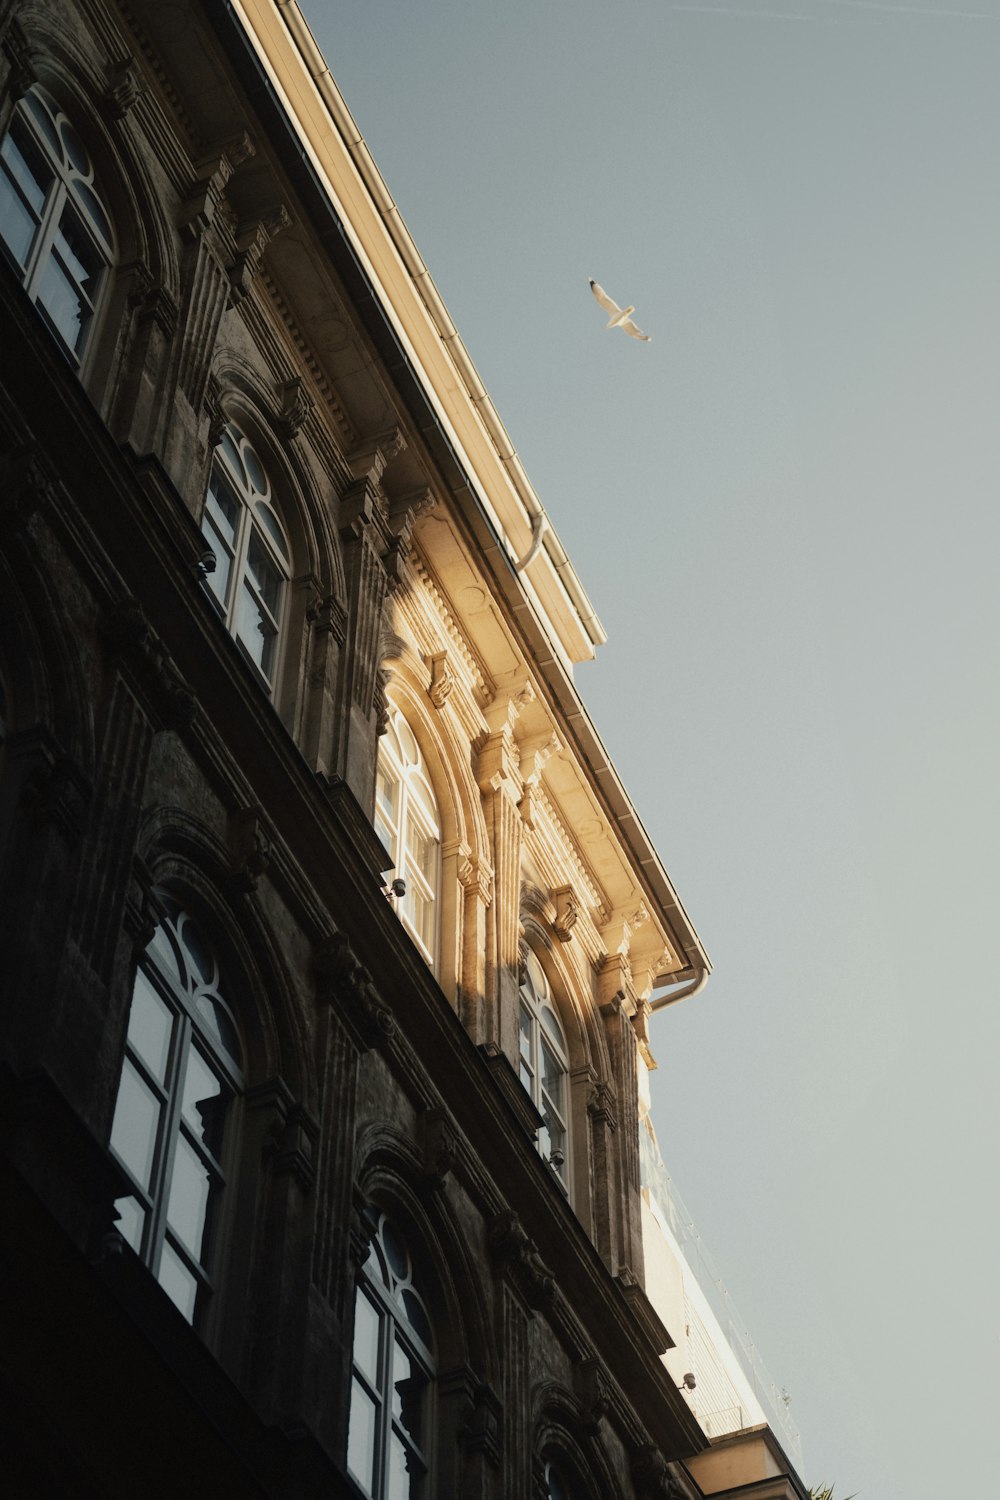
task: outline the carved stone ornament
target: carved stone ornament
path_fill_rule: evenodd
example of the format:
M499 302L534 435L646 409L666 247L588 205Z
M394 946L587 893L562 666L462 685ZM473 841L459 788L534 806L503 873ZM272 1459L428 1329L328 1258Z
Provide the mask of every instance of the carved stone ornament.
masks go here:
M237 233L236 252L229 273L231 305L236 306L248 295L259 271L265 250L272 239L290 225L292 219L283 205L275 205L249 224L241 225Z
M101 623L101 633L108 649L123 665L128 667L146 690L152 706L159 715L161 728L183 731L191 726L197 714L197 699L183 679L159 638L152 629L138 601L134 597L128 596L120 600L105 613Z
M355 1200L352 1207L349 1237L349 1255L354 1266L358 1270L363 1265L369 1254L371 1243L378 1231L378 1211L359 1191L355 1190Z
M459 1151L459 1137L444 1109L436 1108L425 1112L422 1118L421 1127L423 1154L423 1179L426 1186L434 1192L442 1191L448 1177L455 1168Z
M631 1468L639 1496L644 1500L669 1500L672 1488L667 1463L659 1449L652 1445L643 1445L634 1455Z
M246 894L255 893L261 878L267 870L271 861L272 839L259 806L248 806L235 813L230 820L230 839L232 851L232 876L237 889Z
M612 1403L612 1392L609 1378L600 1361L593 1356L578 1362L574 1369L574 1389L583 1409L583 1425L590 1434L596 1433L601 1421L610 1411Z
M145 91L145 84L136 66L134 56L127 54L113 65L110 71L108 89L105 95L104 104L107 114L112 118L118 120L125 119L137 101Z
M34 514L48 508L55 499L57 492L56 481L42 450L34 444L26 444L4 455L0 460L0 526L9 533L18 534L26 530Z
M598 1081L593 1085L587 1107L589 1116L597 1123L603 1125L613 1133L617 1128L617 1102L615 1090L612 1085L605 1081Z
M320 998L331 1004L340 1003L344 1017L353 1030L361 1049L384 1046L396 1037L396 1024L389 1011L382 1003L369 974L357 959L346 937L339 933L318 946L315 953L314 968Z
M572 887L568 885L552 891L552 899L556 908L556 914L552 925L556 937L564 944L572 939L574 928L579 918L580 908L576 895Z
M142 260L135 260L122 268L122 275L127 278L127 303L140 323L155 323L167 340L173 337L179 321L179 309L175 298L161 282L156 281L148 266Z
M312 1189L315 1179L315 1146L319 1136L319 1127L300 1103L296 1101L284 1081L278 1076L245 1094L247 1109L266 1111L267 1126L262 1149L274 1176L291 1176L305 1193Z
M465 1454L482 1454L494 1469L499 1468L501 1460L501 1429L502 1407L498 1398L490 1386L483 1382L475 1382L465 1409L465 1414L458 1430L458 1444Z
M281 402L281 410L277 420L279 428L287 440L295 438L314 409L314 403L306 390L304 380L297 376L282 383L278 388Z
M528 1236L516 1214L509 1210L493 1219L488 1227L488 1242L494 1258L531 1306L541 1309L550 1307L555 1299L556 1292L554 1276L542 1260L533 1241Z
M449 665L447 652L441 652L430 657L431 680L428 690L428 695L434 707L439 710L443 708L455 685L455 678Z

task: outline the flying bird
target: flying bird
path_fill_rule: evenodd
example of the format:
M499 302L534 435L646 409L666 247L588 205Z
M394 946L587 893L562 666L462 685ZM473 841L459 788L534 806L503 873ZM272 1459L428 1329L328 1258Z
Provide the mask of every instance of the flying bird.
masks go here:
M609 315L608 329L620 327L633 338L648 342L652 339L640 330L630 316L636 309L633 304L622 310L594 279L590 278L589 283L594 296L599 304Z

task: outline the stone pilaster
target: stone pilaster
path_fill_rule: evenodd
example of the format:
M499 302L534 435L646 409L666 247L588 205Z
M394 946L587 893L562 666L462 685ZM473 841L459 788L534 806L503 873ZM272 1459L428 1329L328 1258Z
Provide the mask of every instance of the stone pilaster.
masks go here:
M617 1169L609 1178L617 1177L617 1183L609 1185L617 1216L617 1242L614 1250L618 1262L608 1261L613 1275L625 1268L641 1279L643 1261L641 1247L637 1043L631 1020L636 1011L636 998L627 961L622 954L614 953L605 960L598 972L598 994L616 1093L615 1138Z
M384 559L389 537L380 495L372 476L364 476L350 487L341 501L341 527L348 598L344 648L338 680L334 769L351 787L363 807L370 807L374 793L376 689L384 605L390 585Z
M487 916L487 1003L489 1035L480 1036L480 1042L495 1042L512 1058L517 1056L517 995L519 984L519 919L522 822L519 807L523 793L519 748L513 730L523 706L534 695L522 688L521 693L511 694L492 705L486 716L491 729L479 747L474 770L482 795L493 866L494 899Z

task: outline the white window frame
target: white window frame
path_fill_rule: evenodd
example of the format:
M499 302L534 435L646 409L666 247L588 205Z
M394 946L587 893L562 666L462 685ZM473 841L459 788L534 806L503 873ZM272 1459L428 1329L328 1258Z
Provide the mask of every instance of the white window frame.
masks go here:
M376 773L375 827L390 853L393 863L388 882L402 881L405 894L391 893L390 899L405 927L432 969L436 965L439 945L440 907L441 829L437 803L416 735L401 712L392 707L386 732L379 738ZM418 848L423 858L414 857Z
M225 429L214 459L202 519L202 531L215 559L214 569L208 573L205 582L230 634L234 638L266 691L275 697L279 679L292 572L292 555L288 535L276 505L267 471L248 437L232 422ZM253 639L247 634L243 612L248 603L271 633L258 629L265 642L258 660ZM276 574L276 599L269 601L253 566L254 553Z
M96 187L93 163L71 121L44 89L36 85L17 103L0 149L0 191L10 194L10 201L34 226L22 255L5 233L0 233L0 247L14 266L27 293L75 368L80 369L117 256L111 218ZM77 296L81 310L78 335L71 340L45 298L53 270ZM100 263L93 286L88 290L83 263L75 259L70 241L62 231L71 224ZM18 141L19 136L40 155L51 177L47 184L38 183ZM42 193L38 202L18 171L14 153L27 166L31 184Z
M380 1213L376 1232L358 1277L352 1353L352 1377L348 1442L348 1471L368 1500L400 1500L402 1482L407 1500L429 1493L433 1429L433 1384L436 1371L430 1314L414 1283L414 1268L406 1242L386 1215Z
M530 947L525 957L519 994L519 1073L522 1083L545 1122L539 1130L536 1142L539 1152L549 1165L558 1184L566 1196L570 1198L572 1140L569 1055L565 1035L543 967ZM546 1069L546 1053L556 1067L560 1098L552 1089Z
M211 1270L218 1265L223 1232L222 1208L235 1146L234 1106L243 1091L242 1049L233 1016L221 993L218 961L194 919L174 902L163 900L167 912L139 962L130 1008L128 1032L110 1140L111 1150L129 1180L132 1192L116 1200L119 1230L191 1324L201 1323L215 1287ZM145 1144L136 1124L144 1113L146 1121ZM177 1170L181 1157L187 1162L187 1180ZM194 1097L205 1085L218 1091Z

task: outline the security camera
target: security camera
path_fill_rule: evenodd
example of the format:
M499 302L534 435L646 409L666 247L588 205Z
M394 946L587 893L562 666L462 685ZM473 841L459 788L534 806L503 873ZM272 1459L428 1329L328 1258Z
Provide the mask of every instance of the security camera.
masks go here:
M397 877L392 880L390 888L393 895L400 899L404 897L406 893L406 888L405 881L401 878Z
M196 571L199 578L204 578L216 571L217 561L215 553L209 549L202 553L199 557L196 564Z
M696 1387L696 1380L693 1373L689 1372L684 1374L681 1385L677 1389L686 1389L692 1392Z

